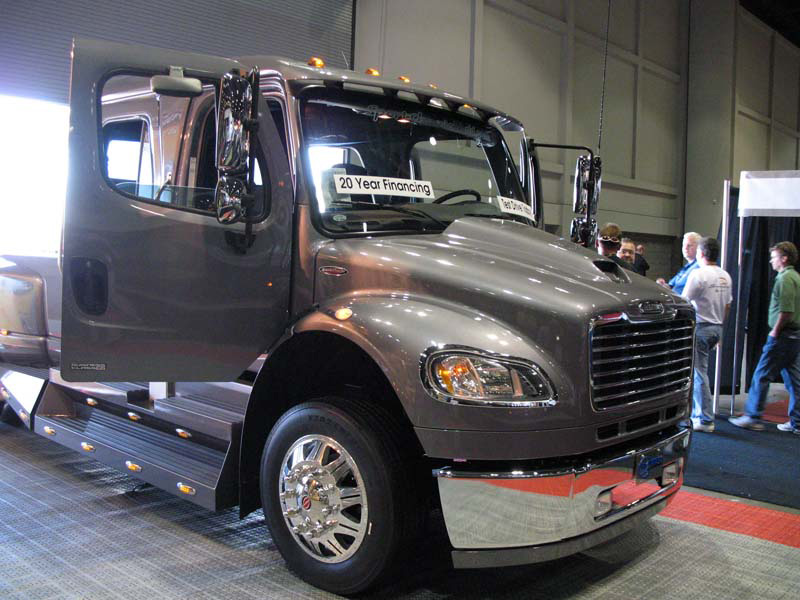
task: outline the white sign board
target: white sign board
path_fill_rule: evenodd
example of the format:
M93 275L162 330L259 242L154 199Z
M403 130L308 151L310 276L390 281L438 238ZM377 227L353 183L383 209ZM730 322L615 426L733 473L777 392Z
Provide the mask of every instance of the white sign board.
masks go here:
M410 197L416 197L432 199L435 197L432 183L428 181L372 176L362 176L342 174L338 173L334 175L336 191L340 194L377 194Z
M497 201L498 206L502 212L522 216L533 220L533 214L531 206L523 202L510 198L498 196Z
M772 216L777 217L800 216L800 171L741 171L738 207L738 213L740 217L756 216Z

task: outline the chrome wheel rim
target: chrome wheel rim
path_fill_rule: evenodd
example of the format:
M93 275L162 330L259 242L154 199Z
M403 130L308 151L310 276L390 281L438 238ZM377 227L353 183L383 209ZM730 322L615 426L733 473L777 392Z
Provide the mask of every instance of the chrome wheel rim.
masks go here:
M363 480L355 462L347 451L332 438L317 434L301 437L289 448L283 459L279 484L279 501L287 527L301 548L317 560L328 563L342 562L354 555L363 542L368 522L368 506Z

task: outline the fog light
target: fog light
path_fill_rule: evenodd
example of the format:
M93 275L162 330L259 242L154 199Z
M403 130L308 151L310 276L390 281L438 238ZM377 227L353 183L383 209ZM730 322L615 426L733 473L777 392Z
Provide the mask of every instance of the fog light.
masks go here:
M664 467L662 474L662 488L673 484L678 481L679 478L683 469L683 463L684 459L682 457L677 459L677 461Z
M613 507L612 490L608 490L599 494L596 500L595 509L595 517L601 516L609 512Z

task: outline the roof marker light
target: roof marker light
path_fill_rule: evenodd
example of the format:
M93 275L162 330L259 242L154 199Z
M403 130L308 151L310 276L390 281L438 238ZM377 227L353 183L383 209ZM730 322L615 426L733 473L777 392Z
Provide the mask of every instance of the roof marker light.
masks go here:
M397 79L405 83L410 83L411 81L409 77L404 75L400 75Z
M436 84L432 83L428 83L428 87L432 88L433 89L438 89L438 86Z
M321 58L314 56L309 59L307 63L310 66L317 68L321 68L325 67L325 63Z
M380 73L378 69L372 67L365 69L365 74L373 76L380 76Z

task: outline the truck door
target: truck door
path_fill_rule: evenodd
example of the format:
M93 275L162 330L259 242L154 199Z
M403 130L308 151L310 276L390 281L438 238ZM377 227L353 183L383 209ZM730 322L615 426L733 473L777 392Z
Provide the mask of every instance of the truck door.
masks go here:
M287 324L290 287L293 194L287 154L269 109L262 107L249 139L253 206L247 207L250 228L243 223L223 224L218 221L214 203L216 127L209 126L198 136L193 130L209 120L191 118L193 102L206 102L220 89L220 78L231 71L244 75L253 67L232 60L187 53L80 39L74 44L70 100L69 173L64 225L61 373L67 381L233 381L282 334ZM152 76L166 75L202 85L202 95L194 87L181 98L181 82L167 93L154 93L148 85Z

